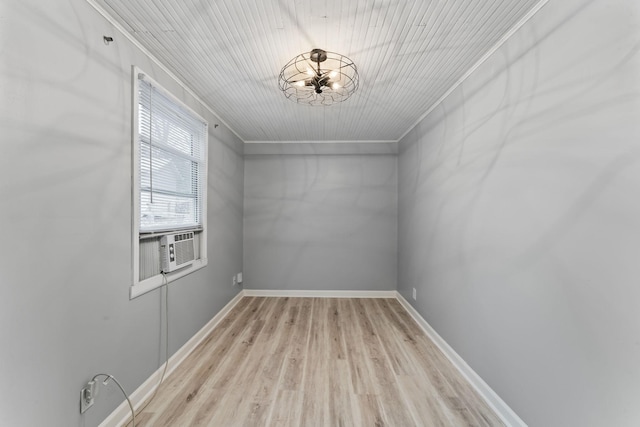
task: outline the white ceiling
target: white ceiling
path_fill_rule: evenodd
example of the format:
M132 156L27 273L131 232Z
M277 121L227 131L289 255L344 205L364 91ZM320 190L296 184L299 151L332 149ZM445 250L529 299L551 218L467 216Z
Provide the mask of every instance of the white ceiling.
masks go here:
M396 141L409 131L469 70L515 27L544 3L538 0L327 0L316 2L301 0L92 0L107 13L202 99L244 142L265 141ZM285 98L278 85L278 76L282 67L295 56L318 47L345 55L354 61L360 73L360 86L357 92L345 102L326 107L313 107L297 104Z

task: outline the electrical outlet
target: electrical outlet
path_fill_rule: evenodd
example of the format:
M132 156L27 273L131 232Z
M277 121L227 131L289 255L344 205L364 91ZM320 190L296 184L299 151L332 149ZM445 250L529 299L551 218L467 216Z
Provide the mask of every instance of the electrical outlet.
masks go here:
M412 295L412 296L415 301L417 297L416 294L416 290L417 289L413 288Z
M237 277L235 274L232 279L232 286L237 286L238 280L237 281Z
M96 381L90 381L81 389L80 408L80 412L83 413L87 411L94 403L96 395Z

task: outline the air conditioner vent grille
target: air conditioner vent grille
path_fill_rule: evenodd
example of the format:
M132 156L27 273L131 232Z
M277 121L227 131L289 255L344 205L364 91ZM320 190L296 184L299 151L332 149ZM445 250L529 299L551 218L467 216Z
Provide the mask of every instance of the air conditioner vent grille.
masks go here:
M193 239L187 239L189 240L176 241L176 250L175 248L176 256L176 265L180 266L185 263L194 260L194 250Z
M193 263L195 259L194 232L187 232L162 236L160 245L161 255L162 271L166 273L185 267Z

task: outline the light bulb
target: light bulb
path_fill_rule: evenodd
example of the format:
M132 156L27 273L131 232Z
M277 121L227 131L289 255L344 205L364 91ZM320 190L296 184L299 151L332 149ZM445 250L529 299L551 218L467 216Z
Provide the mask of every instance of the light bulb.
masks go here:
M303 80L299 80L301 81L297 81L293 84L296 86L301 87L305 86L305 81Z
M340 84L336 83L332 83L331 87L333 90L337 90L341 87Z
M313 70L311 68L307 68L306 73L311 76L313 76L315 74Z
M332 78L336 77L338 74L338 72L334 70L329 73L329 77Z

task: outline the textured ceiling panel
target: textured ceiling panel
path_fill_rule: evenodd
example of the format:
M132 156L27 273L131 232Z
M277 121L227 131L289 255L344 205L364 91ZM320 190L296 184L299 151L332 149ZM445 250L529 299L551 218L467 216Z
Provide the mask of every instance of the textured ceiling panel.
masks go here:
M395 141L405 134L444 94L514 26L538 4L541 0L394 0L326 0L319 2L299 0L93 0L197 94L245 141ZM357 92L345 102L327 107L313 107L297 104L285 98L278 88L278 76L281 69L293 56L318 48L346 55L354 61L360 73L360 86Z

